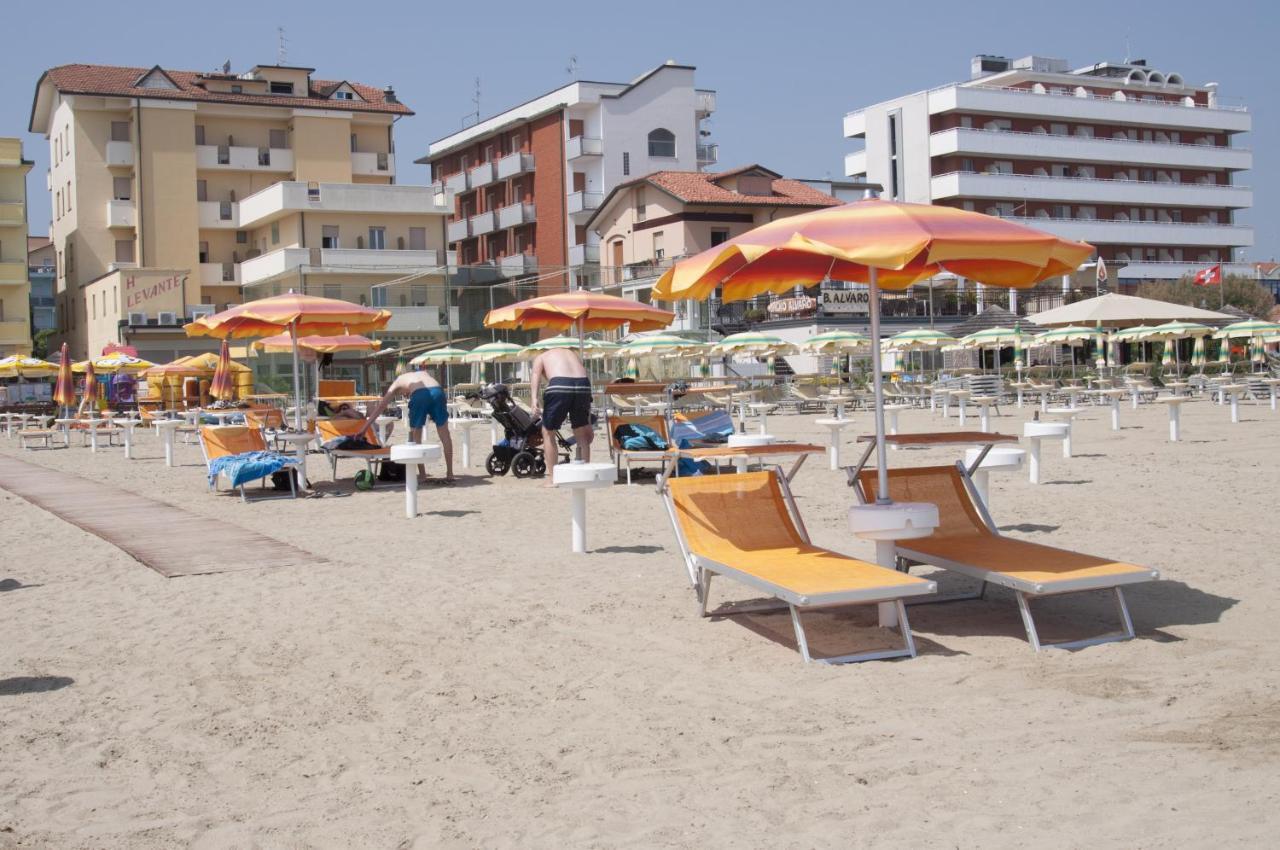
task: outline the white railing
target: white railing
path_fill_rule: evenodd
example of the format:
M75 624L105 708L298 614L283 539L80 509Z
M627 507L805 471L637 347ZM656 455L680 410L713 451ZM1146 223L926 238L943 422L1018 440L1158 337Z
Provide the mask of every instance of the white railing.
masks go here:
M600 156L603 152L603 144L600 138L577 136L569 139L566 143L566 158L571 160L586 156Z
M196 145L196 164L198 169L216 169L278 171L292 171L294 162L293 151L289 149L218 145Z
M472 236L477 236L489 233L497 229L497 217L494 211L486 211L475 215L470 218L470 231Z
M973 127L957 127L936 131L930 134L931 138L941 137L953 132L990 134L996 136L1030 137L1035 139L1089 142L1106 142L1118 144L1140 145L1150 147L1188 148L1200 151L1223 151L1251 153L1251 148L1226 145L1202 144L1190 142L1183 142L1135 140L1126 138L1120 139L1104 136L1083 136L1071 134L1061 134L1049 132L1041 133Z
M570 214L593 211L598 208L603 199L603 194L596 192L577 191L567 194L567 209Z
M487 162L471 168L468 174L468 179L469 187L473 189L488 185L496 180L496 172L493 162Z
M534 255L519 253L502 257L499 261L499 268L502 274L510 276L533 273L537 270L537 261Z
M497 213L498 217L498 226L503 229L514 227L535 221L535 208L533 204L517 203L500 208Z
M696 153L697 159L700 164L712 164L718 162L718 144L707 144L699 143L696 147Z
M107 227L136 227L136 209L133 200L108 200L107 205Z
M469 218L462 218L455 221L448 222L446 226L446 233L448 241L453 242L459 241L467 238L471 235Z
M1095 184L1119 184L1143 186L1169 186L1193 189L1218 190L1237 190L1243 192L1252 192L1250 187L1233 184L1211 184L1191 182L1147 181L1113 178L1093 178L1015 173L1003 173L968 171L953 171L932 176L934 179L957 176L973 176L985 178L1007 178L1052 181L1068 181Z
M134 151L132 142L115 140L107 142L105 156L106 166L130 166L134 164Z
M503 157L497 161L497 179L505 179L534 170L534 158L532 154L516 152Z
M468 175L466 171L460 171L445 178L443 182L444 187L447 192L456 194L467 191L470 188L468 180Z
M395 163L394 154L373 152L351 152L352 173L364 176L391 176L395 174Z
M569 247L569 264L572 266L580 266L589 263L599 263L600 257L600 249L599 245L580 244Z

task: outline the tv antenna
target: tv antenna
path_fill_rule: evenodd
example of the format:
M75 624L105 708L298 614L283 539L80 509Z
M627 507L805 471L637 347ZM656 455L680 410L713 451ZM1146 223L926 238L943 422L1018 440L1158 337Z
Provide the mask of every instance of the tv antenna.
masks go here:
M475 123L479 123L481 113L480 109L481 105L481 79L477 76L474 81L475 86L472 101L474 106L474 110L463 117L462 122L463 127L468 126L468 122Z
M285 28L282 26L277 26L277 64L284 66L287 60L287 46L288 40L285 34Z
M576 79L578 68L578 59L576 55L571 55L569 58L568 63L565 69L566 72L571 79Z

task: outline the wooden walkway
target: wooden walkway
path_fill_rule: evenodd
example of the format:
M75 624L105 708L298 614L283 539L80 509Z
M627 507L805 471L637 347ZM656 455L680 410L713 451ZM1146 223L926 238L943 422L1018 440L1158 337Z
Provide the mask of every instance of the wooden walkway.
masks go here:
M187 576L287 566L323 564L324 558L235 525L192 514L179 508L76 476L0 455L0 487L115 546L166 577Z

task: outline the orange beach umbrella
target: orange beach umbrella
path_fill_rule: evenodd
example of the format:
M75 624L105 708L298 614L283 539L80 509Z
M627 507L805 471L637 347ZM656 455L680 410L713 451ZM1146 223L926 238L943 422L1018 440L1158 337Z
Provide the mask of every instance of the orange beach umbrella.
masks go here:
M536 297L489 311L484 320L485 327L500 329L533 329L548 328L560 332L576 326L580 331L611 330L628 323L631 331L657 330L668 326L674 319L673 312L630 299L581 290Z
M336 336L313 335L300 337L297 341L299 347L320 353L333 353L353 351L375 351L381 346L381 342L361 335L344 334ZM289 352L292 348L292 338L287 334L279 334L256 341L254 345L258 350L271 353Z
M98 392L98 381L94 369L93 361L89 360L86 364L84 372L85 377L84 382L83 401L91 406L91 408L96 409Z
M221 345L218 362L209 386L209 393L213 398L226 401L232 400L235 395L235 390L232 377L231 361L228 342L223 338Z
M887 460L884 440L879 291L882 287L901 290L939 273L951 273L995 286L1022 288L1071 272L1092 255L1092 247L994 217L947 207L868 200L775 220L678 263L661 276L652 293L658 300L707 299L719 286L725 301L743 300L766 292L787 292L797 285L812 286L826 279L867 283L869 290L879 483L878 502L888 502Z
M55 402L64 408L75 407L75 391L71 360L67 343L63 343L61 347L61 357L57 379L52 397Z

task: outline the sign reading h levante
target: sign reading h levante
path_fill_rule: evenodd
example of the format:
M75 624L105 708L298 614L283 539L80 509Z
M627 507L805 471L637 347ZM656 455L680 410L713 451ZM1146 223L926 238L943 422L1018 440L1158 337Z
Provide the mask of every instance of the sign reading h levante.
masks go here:
M137 275L126 276L124 285L125 309L129 311L160 298L167 302L175 299L163 297L175 292L181 293L188 275L176 274L157 280L147 279L139 280Z
M822 294L822 309L827 313L869 314L869 290L864 288L845 290L835 290L823 289Z

